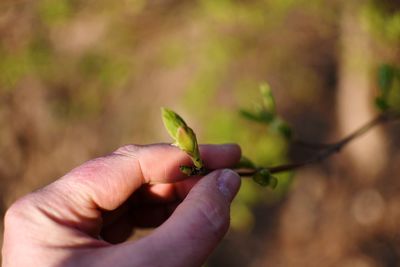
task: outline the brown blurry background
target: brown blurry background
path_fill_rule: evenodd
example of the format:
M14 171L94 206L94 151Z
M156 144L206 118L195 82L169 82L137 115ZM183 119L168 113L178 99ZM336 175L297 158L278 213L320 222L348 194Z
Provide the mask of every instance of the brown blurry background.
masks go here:
M398 1L282 0L205 0L193 1L171 0L125 0L117 1L95 0L0 0L0 211L1 217L9 205L19 197L58 178L72 168L91 158L107 153L124 144L131 143L141 144L170 141L160 121L160 106L167 106L179 112L194 128L201 143L237 142L242 145L243 152L258 163L267 166L306 158L310 153L289 145L280 137L268 132L265 128L243 120L236 112L242 107L250 107L259 100L258 85L267 80L275 93L280 114L293 125L297 137L307 141L324 142L336 140L376 115L372 100L376 94L376 68L383 63L398 64L400 60L400 6ZM246 180L232 208L232 229L208 262L207 266L334 266L370 267L400 266L400 180L399 125L388 125L373 130L324 163L289 174L279 175L280 183L276 190L262 188Z

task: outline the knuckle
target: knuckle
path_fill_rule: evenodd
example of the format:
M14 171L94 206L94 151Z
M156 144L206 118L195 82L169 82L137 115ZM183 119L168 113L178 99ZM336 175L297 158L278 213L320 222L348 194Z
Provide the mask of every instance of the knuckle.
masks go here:
M136 155L141 148L141 146L132 144L130 144L121 147L115 150L112 154L117 155L127 156L131 157Z
M4 219L5 226L9 226L14 224L15 222L25 218L26 217L26 213L30 208L32 205L32 199L31 194L28 195L23 197L14 202L7 210L5 214Z

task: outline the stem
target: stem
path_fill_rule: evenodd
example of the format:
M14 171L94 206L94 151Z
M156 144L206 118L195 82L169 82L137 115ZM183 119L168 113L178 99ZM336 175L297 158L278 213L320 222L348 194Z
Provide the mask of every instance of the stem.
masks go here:
M400 120L400 113L384 112L379 115L356 130L347 136L340 140L334 143L330 144L313 144L305 142L299 141L295 142L304 146L319 150L319 152L313 157L304 161L275 166L265 168L266 169L272 174L295 170L304 167L308 165L317 163L322 161L326 159L334 154L339 152L347 145L351 142L364 134L376 126L382 124L396 121ZM242 169L236 170L239 175L245 177L251 177L260 170L264 168L256 168L252 169Z

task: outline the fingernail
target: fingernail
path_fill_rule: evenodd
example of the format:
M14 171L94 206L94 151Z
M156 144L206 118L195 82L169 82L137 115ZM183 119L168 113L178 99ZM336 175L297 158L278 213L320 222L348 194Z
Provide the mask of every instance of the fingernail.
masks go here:
M240 187L241 181L241 179L239 175L235 172L229 169L224 169L222 171L217 179L217 186L220 192L231 202L237 193Z

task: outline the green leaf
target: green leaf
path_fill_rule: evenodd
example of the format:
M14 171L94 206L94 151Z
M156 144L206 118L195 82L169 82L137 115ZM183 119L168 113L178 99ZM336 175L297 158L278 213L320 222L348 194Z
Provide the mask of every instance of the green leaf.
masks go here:
M292 128L290 127L288 123L279 118L278 118L274 121L273 125L276 131L286 139L289 140L292 138L293 132Z
M290 125L278 117L276 117L271 124L271 128L276 132L284 137L285 139L290 140L292 137L293 133L292 128L289 126Z
M389 105L387 101L382 97L377 97L375 100L375 104L378 109L382 111L384 111L388 110L390 106Z
M274 119L274 115L272 113L268 112L265 110L261 110L257 113L254 113L247 110L242 109L238 112L240 112L240 115L246 119L253 121L255 121L261 123L269 124Z
M188 176L191 176L193 172L193 167L187 166L182 166L184 165L180 166L180 171Z
M271 173L266 169L261 169L253 176L253 180L258 184L264 187L270 187L274 189L277 186L278 182L277 178L271 175Z
M390 65L386 64L379 66L378 73L378 82L379 88L381 92L381 95L385 101L388 96L388 95L392 86L395 75L396 72L394 67Z
M399 105L400 87L399 88L400 76L400 69L395 66L387 64L382 64L378 69L378 85L380 94L375 100L375 104L379 110L383 112L389 109L396 110Z
M252 169L256 167L254 163L251 160L244 156L243 155L240 159L239 163L234 167L238 169L244 168L242 169Z
M262 110L259 115L260 116L260 120L267 124L269 124L273 121L276 116L276 114L270 112L265 110Z
M278 130L282 136L286 138L288 140L290 140L292 138L293 132L291 127L285 122L283 122L283 123L279 125Z
M276 105L275 100L270 86L266 83L260 85L260 92L262 96L262 101L263 99L262 105L256 106L256 112L251 112L247 110L241 109L240 113L244 118L261 123L265 124L271 127L272 130L281 135L286 139L289 140L292 138L293 132L291 126L283 120L276 114Z
M239 112L241 116L245 118L246 119L255 121L260 122L260 118L258 114L255 114L247 110L241 109Z
M247 110L242 109L240 112L241 116L242 116L247 119L250 120L266 124L268 125L269 124L275 119L276 115L276 106L274 98L271 90L269 85L266 83L260 85L260 91L262 98L262 105L258 105L256 106L256 110L255 112L251 112Z
M275 100L270 87L269 84L265 83L264 83L260 85L260 92L263 98L263 105L266 111L271 114L274 115L276 114L276 105Z

